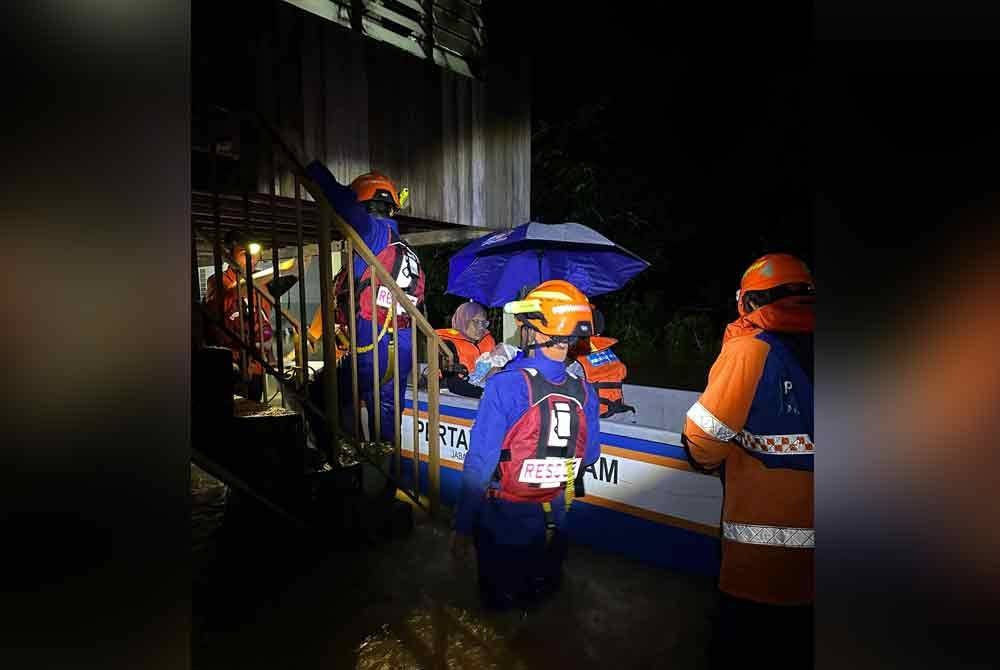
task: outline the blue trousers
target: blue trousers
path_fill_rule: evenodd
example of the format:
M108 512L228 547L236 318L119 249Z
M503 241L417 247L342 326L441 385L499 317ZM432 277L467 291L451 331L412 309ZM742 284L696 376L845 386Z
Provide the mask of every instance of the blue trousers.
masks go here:
M341 430L350 435L354 433L353 412L353 390L350 358L348 356L337 369L338 394ZM368 434L374 439L373 355L375 350L358 354L359 395L369 409ZM380 386L380 438L392 444L395 433L393 382L391 378ZM400 415L403 410L402 399L412 364L411 331L407 329L398 332L399 359ZM324 378L327 371L323 368L309 387L309 396L314 405L321 411L325 408ZM332 437L327 434L326 426L322 418L307 409L306 416L321 445L329 445ZM387 334L379 343L379 378L383 378L391 362L389 354L390 335ZM371 322L358 320L358 338L360 347L371 342Z
M394 382L391 377L379 387L380 439L392 443L396 430L394 414L395 404L399 403L401 417L403 412L403 398L412 364L412 337L410 328L396 332L396 346L398 350L399 398L394 398ZM359 394L368 409L368 435L374 440L374 422L376 413L374 409L373 362L374 349L358 355L358 374ZM346 358L338 370L338 392L341 409L341 424L346 433L353 434L353 413L352 402L353 394L350 358ZM379 379L383 379L393 363L388 346L393 335L387 333L379 342L377 349L379 358ZM358 343L361 348L371 343L371 321L358 319Z
M564 527L564 515L556 516L557 527L551 540L546 541L544 513L540 503L517 503L491 499L484 502L475 538L478 567L480 597L484 607L502 610L513 608L531 609L558 591L561 585L562 567L567 553L568 543ZM558 507L555 500L552 507Z

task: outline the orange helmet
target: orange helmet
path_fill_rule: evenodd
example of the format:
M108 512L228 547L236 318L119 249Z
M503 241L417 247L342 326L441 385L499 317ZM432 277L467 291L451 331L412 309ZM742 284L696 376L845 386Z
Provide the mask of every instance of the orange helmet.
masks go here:
M504 306L504 311L514 316L525 325L546 335L561 338L589 337L594 331L592 310L587 296L569 282L562 280L550 280L542 283L527 293L523 299L509 302Z
M745 315L747 311L743 303L743 297L747 292L760 291L765 291L779 286L791 284L803 284L814 290L814 282L810 270L802 260L790 254L777 253L764 255L752 263L743 274L740 287L736 295L738 310L741 315Z
M385 175L376 171L372 171L358 176L351 184L351 188L355 193L359 202L365 202L373 200L386 202L397 209L401 209L401 205L398 190L394 183Z

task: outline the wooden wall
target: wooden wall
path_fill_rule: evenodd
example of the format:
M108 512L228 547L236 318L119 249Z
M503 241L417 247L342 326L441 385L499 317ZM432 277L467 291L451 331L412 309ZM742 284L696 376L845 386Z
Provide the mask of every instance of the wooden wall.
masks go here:
M255 106L281 128L303 157L322 160L339 180L345 183L369 169L379 169L410 190L410 217L481 227L507 228L530 220L530 125L529 74L525 61L487 66L485 81L473 80L450 72L389 45L380 43L278 0L257 3L254 34L249 43L247 67L253 69ZM286 170L269 156L259 157L257 189L265 193L272 178L279 194L292 196L292 182Z

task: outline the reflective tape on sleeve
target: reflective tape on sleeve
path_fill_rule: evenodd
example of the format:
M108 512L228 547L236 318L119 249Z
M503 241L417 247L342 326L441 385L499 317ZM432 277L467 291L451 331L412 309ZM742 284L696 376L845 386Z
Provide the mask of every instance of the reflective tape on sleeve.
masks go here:
M814 548L815 530L811 528L801 528L770 526L725 522L723 522L723 537L728 540L748 544L801 548Z
M815 446L810 436L806 434L755 435L745 430L736 436L736 441L747 450L778 456L791 456L815 453Z
M720 441L727 442L734 438L737 433L707 410L700 402L696 402L688 411L686 416L707 434Z

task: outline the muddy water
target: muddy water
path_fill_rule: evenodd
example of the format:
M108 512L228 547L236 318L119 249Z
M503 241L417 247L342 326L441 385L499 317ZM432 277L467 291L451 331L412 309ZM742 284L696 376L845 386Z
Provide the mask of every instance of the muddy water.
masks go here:
M574 668L704 668L715 596L713 580L668 572L574 546L567 561L565 585L559 595L525 620L516 614L486 614L477 607L474 566L454 564L449 557L447 527L422 520L407 538L359 547L322 550L312 542L256 515L225 519L225 487L198 470L192 477L192 511L194 554L192 661L193 668L356 668L366 670L464 668L529 669L571 662Z

